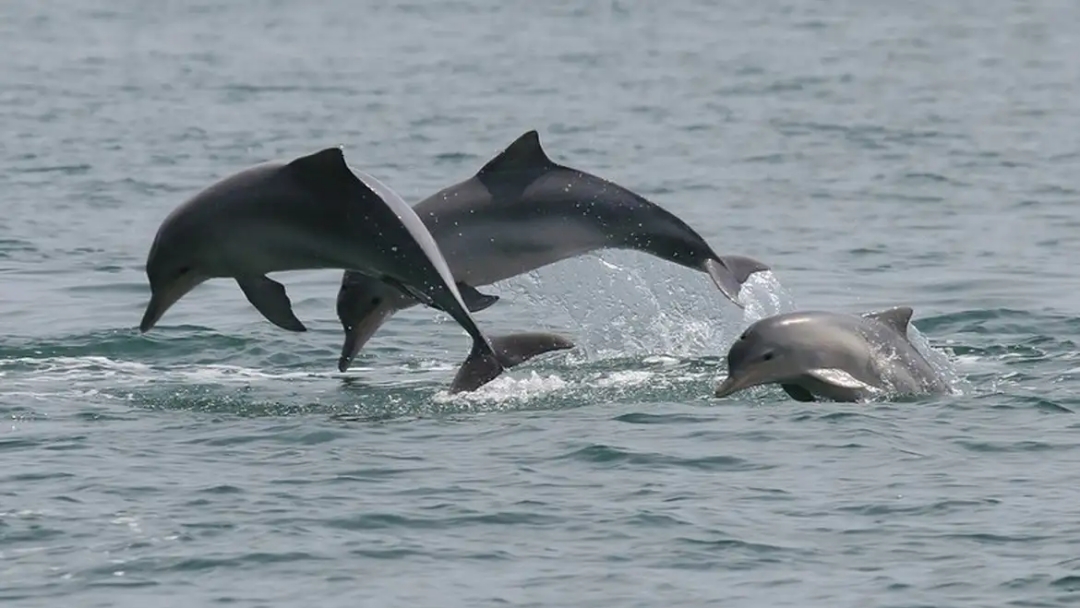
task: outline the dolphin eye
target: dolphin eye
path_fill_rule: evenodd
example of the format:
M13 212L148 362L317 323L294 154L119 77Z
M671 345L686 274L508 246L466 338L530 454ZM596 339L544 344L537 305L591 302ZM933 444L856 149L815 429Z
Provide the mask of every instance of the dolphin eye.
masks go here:
M769 361L773 359L774 357L774 353L770 352L766 352L761 358L765 361Z
M186 274L191 271L191 267L183 267L177 272L178 276L182 276Z

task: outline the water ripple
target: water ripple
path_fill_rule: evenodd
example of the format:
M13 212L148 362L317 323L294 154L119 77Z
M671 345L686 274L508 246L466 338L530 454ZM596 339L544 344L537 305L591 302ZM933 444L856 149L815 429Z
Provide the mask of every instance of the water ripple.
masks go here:
M0 216L0 450L7 466L0 482L0 601L21 605L450 606L1072 606L1080 600L1076 430L1080 404L1080 310L1075 293L1077 114L1076 3L816 3L561 3L423 2L115 3L57 1L0 3L0 92L2 212ZM744 310L732 305L703 273L638 252L614 251L579 257L488 287L501 301L475 318L485 332L556 331L576 341L575 350L530 360L471 395L445 393L470 341L446 315L417 306L381 327L348 374L335 371L342 335L334 310L340 271L278 273L307 332L284 332L262 319L231 280L209 280L177 303L151 333L136 330L150 291L144 267L154 234L170 209L237 168L337 145L412 203L469 176L519 134L536 128L551 159L604 176L656 201L698 231L720 254L750 255L772 266L743 286ZM779 389L762 387L723 401L710 397L736 336L758 318L795 309L863 310L902 304L917 309L912 337L955 386L951 395L860 404L794 403Z

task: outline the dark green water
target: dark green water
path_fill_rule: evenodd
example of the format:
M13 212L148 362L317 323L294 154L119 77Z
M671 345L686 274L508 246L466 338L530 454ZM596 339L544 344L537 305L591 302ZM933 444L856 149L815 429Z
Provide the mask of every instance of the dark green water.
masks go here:
M567 2L293 3L266 1L165 3L18 0L0 3L0 454L0 601L13 606L823 606L1071 606L1080 601L1080 418L1077 171L1080 167L1080 5L1070 2ZM412 308L388 322L347 375L334 371L342 336L333 310L340 272L281 274L308 333L285 333L262 320L231 281L210 282L183 299L149 335L136 331L149 293L143 266L156 227L172 208L206 185L242 167L341 144L348 159L414 201L468 176L522 132L535 127L551 157L630 187L680 215L722 252L765 259L776 273L751 284L746 312L727 303L703 276L635 253L610 253L573 260L488 288L503 299L476 318L491 333L544 329L570 334L579 348L523 365L475 394L450 398L444 391L469 344L459 327L429 309ZM730 342L755 318L797 308L861 311L897 305L915 307L916 338L953 382L954 395L863 404L797 404L773 388L712 400Z

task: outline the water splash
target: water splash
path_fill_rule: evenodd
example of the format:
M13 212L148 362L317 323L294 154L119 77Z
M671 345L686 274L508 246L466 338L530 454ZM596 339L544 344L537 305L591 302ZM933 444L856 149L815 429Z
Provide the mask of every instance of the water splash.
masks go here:
M656 261L643 254L618 251L606 251L563 262L502 283L498 287L511 296L504 299L566 330L572 327L579 354L591 361L638 355L665 354L680 357L706 356L723 354L735 336L747 325L757 319L791 309L794 301L771 272L756 273L744 284L740 299L746 308L740 309L724 297L703 273Z
M967 382L958 371L956 361L943 349L934 348L929 339L912 324L908 324L908 340L913 344L918 352L923 355L926 360L943 381L947 384L954 395L962 395L968 386Z
M771 271L766 271L752 274L743 285L740 297L744 305L743 322L747 325L767 317L795 311L796 305L794 298Z

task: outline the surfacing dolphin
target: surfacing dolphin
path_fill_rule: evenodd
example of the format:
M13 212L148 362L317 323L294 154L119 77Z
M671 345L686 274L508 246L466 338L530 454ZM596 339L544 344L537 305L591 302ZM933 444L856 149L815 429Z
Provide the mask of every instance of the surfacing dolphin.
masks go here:
M702 237L678 217L631 191L596 176L555 163L545 153L534 129L518 138L471 177L431 195L413 207L437 242L472 313L493 305L499 297L480 293L475 287L491 284L561 261L601 249L632 249L708 274L724 295L741 307L738 297L741 286L752 273L770 269L766 264L742 256L718 256ZM412 298L368 276L346 270L338 293L337 312L346 333L338 369L345 371L366 342L391 315L418 303Z
M779 384L788 395L797 401L808 402L820 398L838 401L861 401L880 394L921 395L947 392L950 388L908 338L908 326L914 310L909 307L897 307L882 311L854 314L813 311L787 313L762 319L749 326L730 349L727 356L728 376L716 389L715 397L724 397L756 385Z
M214 278L233 277L250 302L272 323L290 331L305 331L304 325L296 318L283 285L266 277L267 273L292 270L332 268L353 270L451 315L473 339L472 350L455 377L449 392L471 391L497 377L501 372L541 353L574 346L570 341L555 334L532 333L486 338L465 307L446 262L429 232L409 205L374 177L349 168L340 148L329 148L287 163L271 162L251 167L215 183L178 207L162 223L150 250L146 267L152 293L140 326L142 333L152 328L175 302L202 282Z

